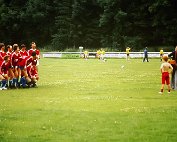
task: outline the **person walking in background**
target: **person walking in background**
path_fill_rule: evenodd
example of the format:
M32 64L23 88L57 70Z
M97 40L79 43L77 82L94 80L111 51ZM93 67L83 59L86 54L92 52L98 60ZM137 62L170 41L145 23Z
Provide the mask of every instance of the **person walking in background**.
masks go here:
M160 69L162 74L162 82L161 91L158 93L163 94L165 84L165 82L168 87L168 93L170 93L170 78L169 73L172 73L173 68L170 63L166 62L168 61L168 57L167 56L163 56L163 61L164 61L161 65Z
M130 58L130 54L129 56L131 48L129 47L127 47L126 50L126 60L128 61Z
M161 62L164 54L163 48L161 48L160 53L160 60Z
M148 63L149 62L148 57L148 48L146 46L144 50L144 56L143 61L144 63L146 59Z
M177 44L175 50L171 52L168 56L169 57L173 60L170 61L171 66L172 64L173 69L171 83L171 88L177 90Z

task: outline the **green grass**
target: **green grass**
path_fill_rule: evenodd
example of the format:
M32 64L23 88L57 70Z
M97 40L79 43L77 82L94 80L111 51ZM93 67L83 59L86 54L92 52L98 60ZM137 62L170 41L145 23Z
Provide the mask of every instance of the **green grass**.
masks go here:
M173 90L169 96L166 89L164 95L158 95L161 85L160 63L159 59L151 59L149 63L144 63L139 59L133 59L127 63L125 59L110 59L106 62L101 62L95 59L91 59L87 61L80 59L41 59L39 68L40 80L37 88L0 91L0 141L4 142L85 142L157 142L173 142L177 141L177 93ZM122 65L126 66L122 70Z

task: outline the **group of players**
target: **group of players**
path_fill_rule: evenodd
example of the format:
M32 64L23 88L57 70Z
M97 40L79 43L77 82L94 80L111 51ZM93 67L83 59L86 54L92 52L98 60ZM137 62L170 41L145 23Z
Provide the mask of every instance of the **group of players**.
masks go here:
M0 43L0 81L1 87L0 85L0 90L6 90L9 88L25 88L34 87L38 86L36 84L39 79L38 72L38 68L40 56L40 52L37 48L36 50L36 44L37 43L33 42L31 44L31 49L27 50L25 44L22 44L19 48L18 44L4 46L6 45L4 43Z
M102 61L105 62L106 61L105 56L105 50L101 49L97 50L96 54L94 54L95 58L97 58ZM83 56L83 58L87 60L89 58L89 54L88 50L85 50Z

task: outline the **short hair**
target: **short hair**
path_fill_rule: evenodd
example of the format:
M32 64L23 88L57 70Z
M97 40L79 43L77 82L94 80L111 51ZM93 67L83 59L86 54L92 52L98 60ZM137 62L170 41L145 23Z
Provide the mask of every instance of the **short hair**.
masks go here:
M6 60L11 56L6 55L5 57L4 55L4 60Z
M17 45L19 44L14 44L13 46L13 50L16 51L19 46Z
M4 43L0 43L0 50L4 45L5 47Z
M33 44L37 44L35 42L31 42L31 46Z
M26 47L26 45L25 44L21 44L21 47Z
M11 46L12 45L7 45L7 48L8 50Z
M163 60L167 62L168 60L168 56L163 56Z
M36 56L36 52L34 50L31 55L31 56L35 57L33 56Z

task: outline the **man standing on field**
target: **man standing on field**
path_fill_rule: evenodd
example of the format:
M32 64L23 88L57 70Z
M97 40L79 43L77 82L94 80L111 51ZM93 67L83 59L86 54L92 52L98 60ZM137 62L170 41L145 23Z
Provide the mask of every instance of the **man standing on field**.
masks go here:
M164 53L163 48L161 48L160 53L160 61L162 61Z
M144 50L144 56L143 61L144 63L146 59L148 63L149 62L148 57L148 48L146 46Z
M173 68L170 63L166 62L168 61L168 57L167 56L163 56L163 61L164 61L161 65L160 69L162 74L162 82L161 91L158 93L162 94L164 90L164 89L165 81L168 87L168 93L170 93L170 80L169 73L172 73Z
M127 47L126 50L126 56L127 54L126 58L127 62L130 58L130 54L129 56L131 48L129 47Z

